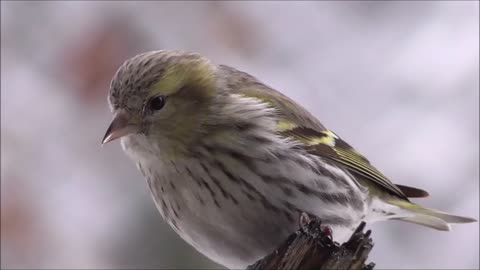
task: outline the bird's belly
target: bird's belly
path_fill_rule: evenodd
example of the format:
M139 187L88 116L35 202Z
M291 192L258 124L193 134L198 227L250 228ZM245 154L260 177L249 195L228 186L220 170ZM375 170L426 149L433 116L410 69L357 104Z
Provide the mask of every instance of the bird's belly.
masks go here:
M347 189L341 186L321 186L322 181L331 181L312 173L296 163L288 167L288 163L273 164L272 167L279 168L283 171L255 171L245 166L241 167L225 158L223 164L216 162L163 163L149 159L142 159L138 166L146 177L157 207L164 218L184 240L211 259L220 264L233 269L244 268L273 251L292 233L297 229L300 212L306 212L319 217L323 223L332 227L334 241L343 242L364 216L366 209L363 193L356 189ZM285 175L284 179L297 179L300 174L302 183L278 179L278 173ZM351 191L347 196L334 197L338 194L343 195Z
M273 214L255 205L235 209L226 202L219 208L213 205L202 208L197 204L191 205L183 205L181 210L175 214L166 212L161 205L161 200L157 200L156 204L165 219L178 234L187 242L213 261L232 269L243 269L274 250L290 234L298 228L296 212L291 214L295 221L288 220L280 214Z
M188 199L181 202L172 202L179 199L178 194L175 200L170 194L161 198L157 197L156 204L165 219L182 238L200 252L214 261L231 269L243 269L273 251L292 233L298 229L299 212L282 213L265 207L261 202L257 204L249 201L238 201L238 205L228 201L223 201L219 208L214 202L194 203ZM338 241L350 235L354 226L347 226L330 225L334 232L334 240ZM171 210L165 209L165 205L171 205ZM190 194L190 199L196 196Z

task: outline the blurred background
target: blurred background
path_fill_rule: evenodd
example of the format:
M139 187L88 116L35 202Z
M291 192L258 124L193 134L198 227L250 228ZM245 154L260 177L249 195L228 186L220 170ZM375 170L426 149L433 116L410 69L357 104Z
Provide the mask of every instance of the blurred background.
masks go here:
M100 141L111 118L106 99L109 82L117 67L125 60L140 52L162 49L179 49L199 52L218 62L246 71L298 101L366 156L388 176L396 182L428 189L432 197L418 200L424 205L479 219L479 1L464 1L289 2L73 2L67 1L33 2L1 1L1 268L220 268L187 245L165 224L156 210L144 180L116 142L100 147ZM479 224L457 225L450 234L394 221L372 225L375 247L368 260L377 263L377 269L436 268L479 269Z

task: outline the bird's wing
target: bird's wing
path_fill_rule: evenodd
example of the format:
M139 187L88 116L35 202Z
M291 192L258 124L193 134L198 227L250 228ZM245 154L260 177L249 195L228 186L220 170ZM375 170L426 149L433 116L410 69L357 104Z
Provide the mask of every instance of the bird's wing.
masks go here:
M398 186L394 184L371 164L368 160L342 139L330 130L315 131L311 129L299 126L288 130L281 131L280 133L291 138L294 138L303 143L305 150L309 153L340 163L351 172L355 175L361 176L364 179L369 180L379 185L389 192L402 198L407 199L407 197Z
M317 119L301 106L279 92L270 88L256 81L249 87L237 89L237 93L250 97L254 97L263 100L278 111L280 116L277 125L280 134L290 137L301 142L308 153L319 156L340 164L356 176L376 184L381 188L390 193L407 200L407 197L424 197L429 196L427 192L423 190L411 187L397 185L393 183L379 171L363 156L359 153L351 146L330 130L326 129Z

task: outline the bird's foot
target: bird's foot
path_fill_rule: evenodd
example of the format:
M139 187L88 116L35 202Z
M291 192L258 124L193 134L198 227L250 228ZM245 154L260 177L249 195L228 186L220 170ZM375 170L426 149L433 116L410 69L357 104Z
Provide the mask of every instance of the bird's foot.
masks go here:
M327 225L320 225L320 229L322 233L323 234L333 240L333 231L331 227Z
M322 224L320 219L317 218L306 213L301 213L300 218L300 226L305 232L309 232L311 235L315 235L323 237L327 237L329 239L333 242L333 231L331 227L327 225Z

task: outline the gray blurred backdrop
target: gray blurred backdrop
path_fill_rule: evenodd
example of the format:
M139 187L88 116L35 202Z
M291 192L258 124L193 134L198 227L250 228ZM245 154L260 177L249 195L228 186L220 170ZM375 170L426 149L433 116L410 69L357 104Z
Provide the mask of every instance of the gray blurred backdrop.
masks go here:
M215 61L245 70L297 100L366 156L388 176L396 182L428 189L432 197L416 200L427 206L478 218L479 204L479 1L339 2L9 2L1 1L1 268L220 268L188 246L164 223L155 208L143 178L121 150L117 141L101 148L100 141L111 118L105 99L110 79L118 66L127 58L146 50L181 49L202 53ZM374 250L369 259L377 263L377 269L430 268L479 269L479 223L456 226L448 233L393 221L373 225Z

